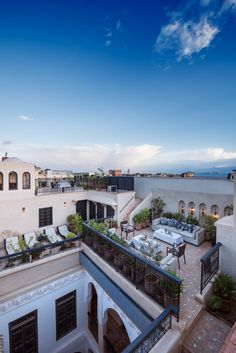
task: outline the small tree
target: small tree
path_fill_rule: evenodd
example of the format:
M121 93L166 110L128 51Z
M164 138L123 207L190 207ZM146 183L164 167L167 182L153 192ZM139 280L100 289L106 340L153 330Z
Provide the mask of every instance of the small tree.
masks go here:
M200 222L201 228L202 226L205 230L206 234L206 240L211 240L214 236L216 231L215 224L216 219L211 215L205 215L201 217Z
M161 215L166 204L165 205L164 201L159 197L152 199L152 206L153 206L155 210L155 214L157 217L161 216Z

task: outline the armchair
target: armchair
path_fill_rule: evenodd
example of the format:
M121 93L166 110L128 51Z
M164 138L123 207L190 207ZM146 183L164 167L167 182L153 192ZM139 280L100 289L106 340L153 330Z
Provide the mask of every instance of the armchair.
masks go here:
M122 237L122 233L124 232L126 236L126 240L127 240L128 234L132 232L134 237L134 227L131 225L127 223L129 222L125 221L121 221L123 222L120 222L121 233L121 237Z

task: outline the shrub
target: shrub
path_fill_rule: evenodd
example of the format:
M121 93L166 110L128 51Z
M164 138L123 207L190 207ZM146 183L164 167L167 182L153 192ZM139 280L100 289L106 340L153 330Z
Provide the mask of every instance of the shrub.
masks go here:
M189 215L186 220L186 223L194 225L198 225L199 224L198 220L195 216L191 215Z
M236 284L232 277L227 274L223 273L220 273L216 278L214 282L213 283L213 291L215 295L221 298L226 299L231 299L236 287L235 286Z
M77 234L82 232L82 224L83 220L81 215L79 213L75 213L77 214L69 215L67 218L68 222L70 225L71 231Z

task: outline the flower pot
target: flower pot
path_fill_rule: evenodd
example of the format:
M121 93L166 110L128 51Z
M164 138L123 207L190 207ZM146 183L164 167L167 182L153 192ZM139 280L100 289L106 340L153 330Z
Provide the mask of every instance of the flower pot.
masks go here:
M221 301L221 306L220 310L224 313L230 313L232 306L232 301L233 300L229 299L222 298Z
M104 244L100 244L100 246L98 248L98 254L101 256L105 255L104 254Z
M146 227L150 227L150 220L146 220L145 223Z
M92 247L93 245L93 236L89 235L86 235L85 242L89 247Z
M94 250L97 251L98 251L98 250L100 246L100 244L98 240L94 238L93 241L93 245L92 245Z
M134 224L135 230L141 230L142 228L142 223L136 223Z
M164 296L164 306L166 307L170 304L174 306L175 307L179 306L178 305L178 297L174 297L169 295L170 294L165 293Z
M158 287L158 282L157 284L155 294L156 295L154 295L157 301L162 305L164 304L164 288L162 287Z
M124 255L119 253L117 254L115 254L114 257L114 264L117 268L121 268L123 267Z
M205 240L209 241L212 240L212 236L211 232L207 231L205 231Z
M146 274L145 277L145 291L150 294L153 295L155 294L155 292L157 281L157 276L153 274Z
M132 267L131 270L131 278L133 282L137 284L138 283L142 282L143 278L143 274L141 268L137 267Z
M122 270L124 274L129 275L131 274L131 265L128 263L124 261L123 264Z
M114 257L114 248L110 248L104 247L104 256L107 261L112 261Z

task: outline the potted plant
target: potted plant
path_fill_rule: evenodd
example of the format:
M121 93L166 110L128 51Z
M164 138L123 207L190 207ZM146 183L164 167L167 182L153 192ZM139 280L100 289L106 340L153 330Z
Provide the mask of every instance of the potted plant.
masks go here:
M146 274L145 277L145 291L150 294L153 295L155 294L156 287L158 278L157 277L156 275L151 273L152 274Z
M68 233L66 236L67 241L68 239L72 239L75 238L75 234L73 233ZM71 248L75 247L75 242L70 241L68 242L67 243L68 247Z
M191 215L189 215L186 220L187 225L188 224L197 225L199 224L198 220L195 216Z
M213 295L210 299L207 304L207 308L212 314L216 314L219 310L221 307L221 298L215 295Z
M146 228L144 227L149 227L150 225L150 210L147 208L145 208L140 212L141 214L143 227Z
M173 280L167 278L166 277L164 286L165 288L164 297L164 301L165 307L169 305L170 304L174 306L177 306L178 304L178 296L180 292L181 294L183 287L183 281L174 271L168 270L167 272L178 279L181 280L181 284L180 285L176 284Z
M142 282L142 281L144 277L144 265L140 263L137 262L133 264L131 270L131 278L133 282L137 284L141 282Z
M121 253L121 252L117 250L114 255L114 264L117 268L121 269L123 267L124 257L123 253Z
M139 213L135 215L134 218L134 226L136 230L141 230L142 228L142 215Z
M159 218L161 215L165 206L165 204L163 200L159 197L155 198L152 199L152 204L154 213L154 217L157 218Z
M215 230L215 218L211 215L203 215L200 220L200 223L201 227L205 229L205 240L212 240L213 236L214 238Z
M83 220L82 216L78 213L70 215L67 218L67 220L69 224L69 230L74 233L77 234L81 234L82 232L82 226Z
M220 273L215 279L213 283L213 291L215 295L216 296L221 298L221 308L222 312L229 313L231 309L233 293L235 292L236 284L232 277L224 273Z
M130 275L131 273L131 271L133 260L131 256L125 254L124 257L122 270L125 275Z
M19 238L18 244L21 252L25 252L23 251L27 250L25 241L23 241L25 240L21 238L20 240ZM20 257L21 257L22 264L23 263L29 262L29 258L30 256L28 252L27 253L23 253Z
M40 255L44 249L44 248L41 244L37 243L34 243L32 250L32 259L39 259L40 257Z

